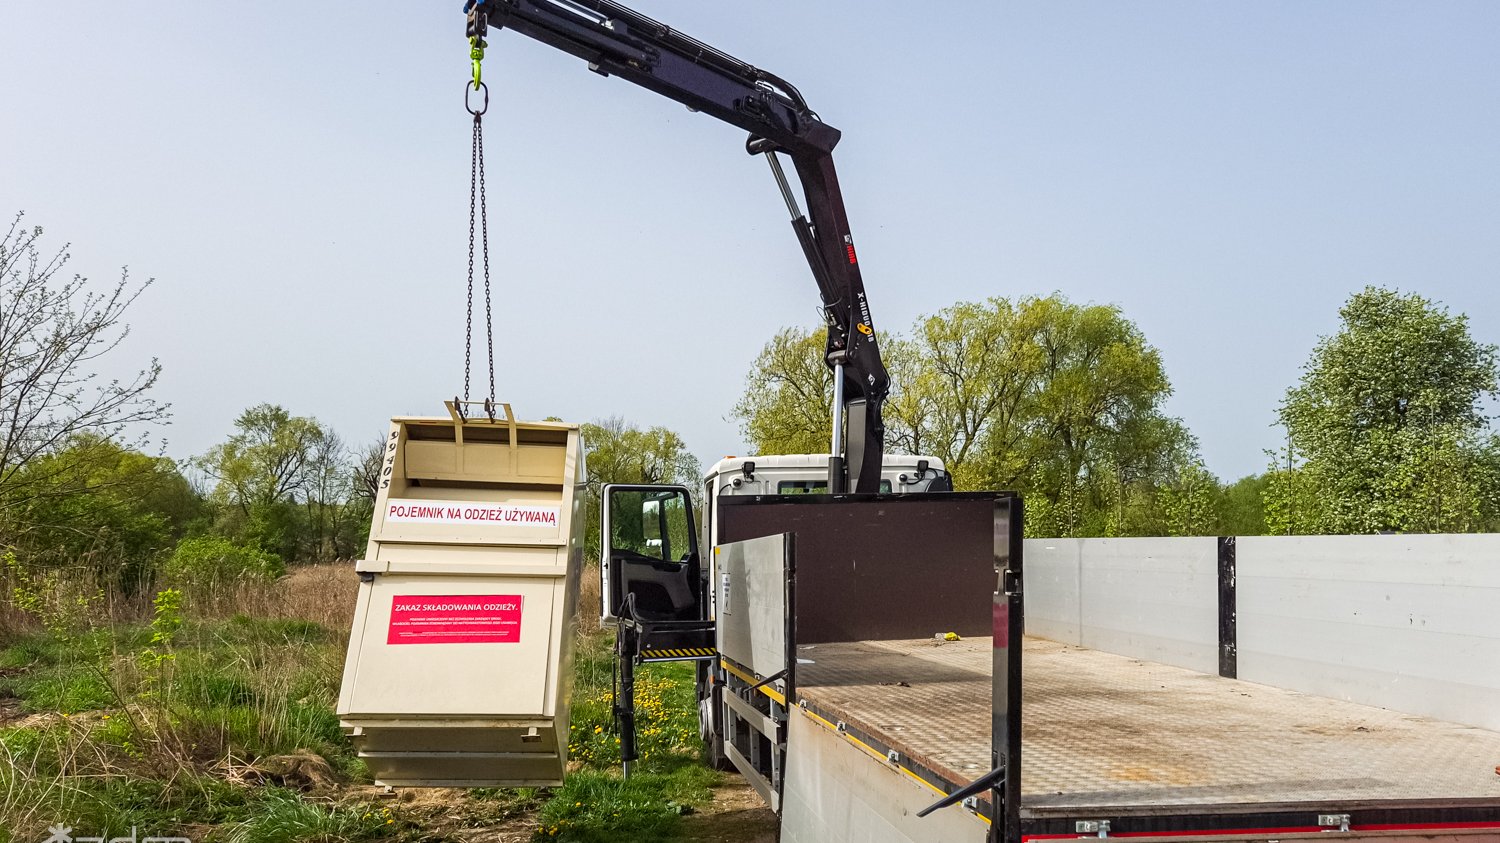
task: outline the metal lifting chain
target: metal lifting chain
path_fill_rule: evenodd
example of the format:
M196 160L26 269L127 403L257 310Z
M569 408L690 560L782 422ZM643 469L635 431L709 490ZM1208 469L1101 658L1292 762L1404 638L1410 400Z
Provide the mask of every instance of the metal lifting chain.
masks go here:
M492 307L490 272L482 117L488 106L488 89L478 78L477 68L473 85L466 81L465 107L473 117L471 160L471 181L466 319L465 364L463 399L466 403L470 399L474 290L474 254L477 206L481 248L484 291L485 323L489 370L489 388L484 404L487 415L493 419L495 404L495 376ZM469 103L470 90L477 90L483 95L481 103L477 108Z

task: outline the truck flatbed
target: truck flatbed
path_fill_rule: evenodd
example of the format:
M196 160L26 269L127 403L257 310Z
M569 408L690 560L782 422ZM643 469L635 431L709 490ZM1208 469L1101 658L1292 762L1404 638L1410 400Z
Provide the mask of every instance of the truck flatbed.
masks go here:
M1209 808L1262 811L1318 804L1341 808L1500 805L1500 733L1186 670L1030 637L1025 644L1023 683L1022 815L1038 818L1197 812ZM828 643L799 648L796 695L829 720L839 720L904 754L956 787L972 780L991 768L991 648L989 640L907 640Z

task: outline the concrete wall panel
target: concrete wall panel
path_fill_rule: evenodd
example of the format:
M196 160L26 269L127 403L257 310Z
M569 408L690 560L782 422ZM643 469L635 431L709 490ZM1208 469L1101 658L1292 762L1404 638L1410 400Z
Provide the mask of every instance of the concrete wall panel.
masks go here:
M1494 729L1500 729L1500 535L1417 535L1397 536L1244 537L1237 540L1239 677L1251 681Z
M1027 633L1104 651L1216 674L1218 667L1217 539L1197 538L1034 539L1024 545Z
M1081 604L1080 567L1083 539L1041 539L1025 541L1023 552L1026 634L1081 646L1082 639L1080 609Z

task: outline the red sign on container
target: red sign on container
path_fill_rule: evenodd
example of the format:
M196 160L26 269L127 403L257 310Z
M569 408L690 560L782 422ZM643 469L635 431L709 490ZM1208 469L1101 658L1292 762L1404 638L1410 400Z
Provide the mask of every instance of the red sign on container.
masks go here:
M517 595L400 595L393 597L387 644L490 643L519 643L523 597Z

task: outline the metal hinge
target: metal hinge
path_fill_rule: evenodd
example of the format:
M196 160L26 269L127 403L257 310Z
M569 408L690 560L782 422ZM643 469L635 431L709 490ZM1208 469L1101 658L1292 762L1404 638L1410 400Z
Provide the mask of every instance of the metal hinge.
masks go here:
M1002 572L1001 581L1003 594L1012 595L1017 595L1022 593L1022 582L1018 573L1010 569L1007 569Z
M1075 822L1075 833L1082 835L1089 834L1093 834L1100 838L1106 838L1109 836L1110 824L1110 820L1083 820Z
M1350 829L1350 814L1319 814L1317 818L1317 825L1326 829L1336 830L1340 832L1348 832Z

